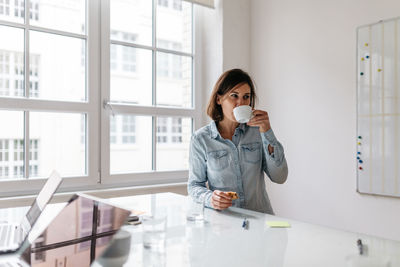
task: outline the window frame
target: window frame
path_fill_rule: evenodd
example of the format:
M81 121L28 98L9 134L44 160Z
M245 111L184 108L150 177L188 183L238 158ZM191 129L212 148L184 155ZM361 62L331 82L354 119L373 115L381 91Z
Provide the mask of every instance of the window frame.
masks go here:
M25 98L7 97L0 97L0 110L17 111L24 112L24 149L25 153L24 158L24 176L28 178L30 149L29 144L29 112L52 112L85 114L86 118L86 176L65 177L59 192L68 192L87 189L97 185L100 179L99 166L100 159L99 148L99 142L100 138L96 131L100 126L100 107L98 99L100 98L99 87L100 62L98 55L100 52L100 45L97 43L100 35L100 17L98 16L100 5L96 0L86 0L86 19L87 31L83 34L79 34L30 25L29 6L29 0L25 0L25 20L23 23L1 20L0 25L12 27L24 30L24 50L25 94ZM29 35L31 30L45 33L62 35L62 36L79 38L86 41L86 89L87 99L83 102L75 102L54 100L36 99L27 97L29 93L30 79L29 75L30 57ZM6 179L0 182L0 197L9 197L19 195L25 195L36 194L42 187L46 181L47 177L39 177L32 179Z
M157 135L156 116L169 117L188 117L192 119L192 133L196 126L201 124L202 117L201 106L201 93L196 85L196 69L197 62L195 54L196 41L195 8L192 3L192 53L180 52L168 49L160 48L156 48L156 36L157 28L156 19L158 0L152 0L153 7L152 22L152 42L151 46L132 43L114 40L110 40L110 0L104 0L101 2L102 32L101 41L103 44L101 48L101 75L102 79L101 84L101 89L103 108L101 112L101 151L102 156L101 161L101 183L106 186L116 187L117 186L152 185L166 183L186 182L188 177L188 170L162 171L156 171L156 153ZM153 106L135 105L130 105L112 102L110 100L110 44L121 45L136 48L146 49L152 51L152 64ZM110 174L110 136L109 119L112 114L125 115L152 116L152 162L153 170L146 172L139 172L119 174ZM156 52L161 52L183 56L190 56L192 59L192 108L188 108L155 106L156 80L156 74L157 70L156 59Z
M151 49L153 69L152 73L153 97L155 93L156 79L156 51L192 57L192 108L177 108L157 106L125 105L110 102L110 9L110 0L86 0L86 34L80 34L72 33L29 25L29 0L25 0L25 7L26 14L24 23L0 20L0 25L25 29L24 50L25 96L28 96L30 79L29 75L29 31L34 30L46 33L60 34L64 36L77 37L86 40L86 84L87 102L76 102L9 97L0 97L0 110L20 111L28 114L32 111L51 112L80 113L86 114L86 176L72 177L65 178L58 192L69 192L87 190L95 190L133 186L179 183L187 182L188 170L164 171L156 171L154 166L153 171L121 174L110 174L110 122L109 118L111 113L152 116L152 151L153 167L156 162L156 147L157 139L156 116L169 117L188 117L192 119L192 132L203 123L201 80L196 78L201 76L200 60L196 56L196 37L201 35L196 29L196 6L192 3L192 53L179 52L160 48L156 48L156 17L157 0L153 0L153 11L152 46L127 43L120 41L112 41L113 44L119 44L131 47ZM37 194L46 181L47 177L30 179L6 179L0 182L0 197L9 197ZM24 170L26 178L29 170L29 158L30 152L29 143L29 116L24 116L24 143L25 159Z

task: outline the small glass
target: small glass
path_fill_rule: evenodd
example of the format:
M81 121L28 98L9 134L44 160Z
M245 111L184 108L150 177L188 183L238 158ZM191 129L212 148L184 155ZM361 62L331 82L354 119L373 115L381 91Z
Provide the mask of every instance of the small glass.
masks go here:
M196 222L200 221L204 221L204 198L191 198L191 196L188 200L187 215L187 217L186 217L188 221L196 221Z
M142 220L143 230L143 244L144 248L148 249L157 250L165 250L166 230L166 215L160 215L158 216L143 216Z

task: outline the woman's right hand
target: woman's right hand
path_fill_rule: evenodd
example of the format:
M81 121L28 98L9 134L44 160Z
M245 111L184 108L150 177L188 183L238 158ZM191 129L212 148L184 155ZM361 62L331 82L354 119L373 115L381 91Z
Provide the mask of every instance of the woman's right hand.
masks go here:
M219 190L214 190L212 196L211 203L214 209L221 210L225 209L231 206L232 206L232 199L228 194L224 192Z

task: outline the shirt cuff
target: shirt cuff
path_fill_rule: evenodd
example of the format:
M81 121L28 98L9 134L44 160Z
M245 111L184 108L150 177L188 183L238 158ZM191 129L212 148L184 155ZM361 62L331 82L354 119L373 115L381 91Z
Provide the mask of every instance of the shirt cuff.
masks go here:
M213 192L211 190L206 193L205 194L205 201L204 205L209 208L213 208L212 203L211 205L211 200Z
M267 131L268 132L261 133L261 135L263 142L266 141L269 143L267 144L272 144L272 145L277 143L278 142L276 138L272 129L272 128Z

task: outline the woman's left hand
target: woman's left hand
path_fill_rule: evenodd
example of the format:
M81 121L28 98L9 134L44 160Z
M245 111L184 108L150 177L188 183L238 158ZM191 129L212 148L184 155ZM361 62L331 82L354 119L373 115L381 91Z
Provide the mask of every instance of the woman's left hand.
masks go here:
M254 110L253 113L253 118L248 122L247 123L248 126L258 126L260 132L267 132L271 127L268 114L266 111L258 110Z

